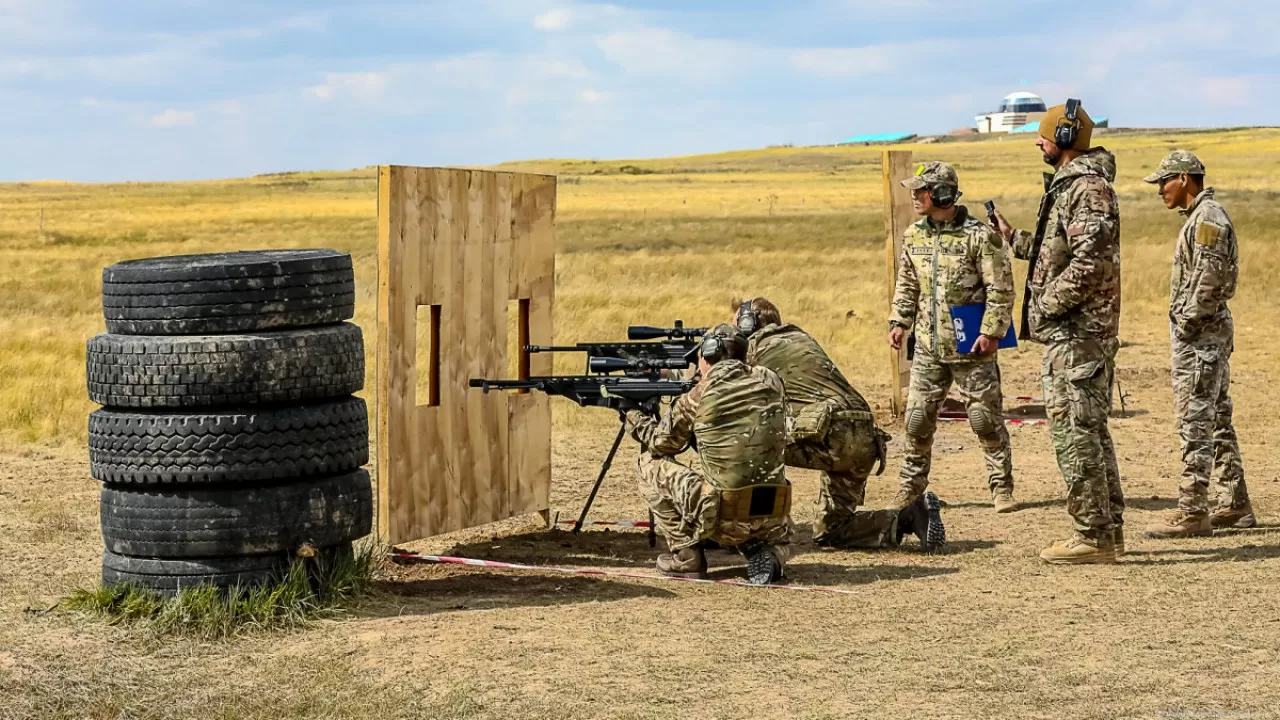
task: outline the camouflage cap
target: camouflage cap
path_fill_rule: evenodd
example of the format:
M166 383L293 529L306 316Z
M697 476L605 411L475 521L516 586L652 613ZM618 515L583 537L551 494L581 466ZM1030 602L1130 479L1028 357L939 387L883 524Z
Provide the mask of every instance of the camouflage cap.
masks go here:
M900 182L903 187L913 190L940 185L948 185L958 188L958 178L954 169L948 163L937 161L932 161L920 165L915 172L914 176Z
M733 324L721 323L710 329L704 336L703 340L685 355L685 359L691 362L696 362L703 344L710 338L718 338L725 346L725 357L739 359L745 358L748 347L748 340Z
M1157 183L1165 179L1184 173L1191 175L1203 175L1205 171L1204 165L1193 153L1183 150L1174 150L1164 157L1155 172L1145 177L1144 180L1149 183Z

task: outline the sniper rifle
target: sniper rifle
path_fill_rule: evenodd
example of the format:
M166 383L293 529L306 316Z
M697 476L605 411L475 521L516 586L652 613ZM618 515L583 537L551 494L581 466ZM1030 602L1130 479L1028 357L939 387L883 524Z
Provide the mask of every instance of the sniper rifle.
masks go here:
M591 376L545 376L516 380L491 380L474 378L469 381L469 387L479 388L486 393L492 390L536 390L551 395L564 397L582 406L608 407L617 410L620 416L620 426L573 530L574 535L579 533L591 506L615 456L626 430L625 411L634 409L656 416L661 398L680 396L694 387L695 380L675 380L605 375ZM651 512L650 517L649 540L651 548L656 544L656 536Z

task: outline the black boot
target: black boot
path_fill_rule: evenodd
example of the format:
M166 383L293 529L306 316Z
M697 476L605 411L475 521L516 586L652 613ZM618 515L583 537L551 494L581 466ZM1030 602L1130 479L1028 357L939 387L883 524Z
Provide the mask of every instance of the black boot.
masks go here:
M945 527L940 516L941 502L933 491L927 491L913 503L911 510L913 515L911 531L918 537L924 551L929 552L941 549L946 543Z
M747 580L750 585L763 585L776 583L783 578L783 565L775 548L762 541L752 539L740 546L740 550L747 559Z

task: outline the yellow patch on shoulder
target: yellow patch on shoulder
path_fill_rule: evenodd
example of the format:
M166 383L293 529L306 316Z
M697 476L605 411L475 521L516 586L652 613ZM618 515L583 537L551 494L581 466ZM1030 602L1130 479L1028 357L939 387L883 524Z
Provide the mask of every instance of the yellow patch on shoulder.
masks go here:
M1194 239L1197 244L1207 247L1215 247L1221 234L1222 229L1219 225L1205 221L1197 223Z

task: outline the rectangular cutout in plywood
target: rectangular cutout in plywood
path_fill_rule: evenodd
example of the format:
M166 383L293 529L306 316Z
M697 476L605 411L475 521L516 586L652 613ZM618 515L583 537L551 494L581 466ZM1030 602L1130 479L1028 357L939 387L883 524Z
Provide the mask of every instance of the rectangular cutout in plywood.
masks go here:
M550 354L512 358L511 330L519 334L519 344L551 344L551 317L554 294L554 226L556 187L554 176L385 165L378 172L378 274L377 445L379 537L389 544L401 543L550 508L550 400L544 394L488 393L466 386L470 377L505 377L513 365L521 376L550 374Z
M885 150L882 157L882 164L884 188L884 211L886 235L886 260L888 280L888 299L892 303L904 232L915 219L909 191L901 186L901 182L912 175L912 155L910 151L893 151ZM911 363L907 356L908 341L904 340L901 350L889 349L890 357L892 412L895 417L903 413L905 406L905 391L909 384Z

